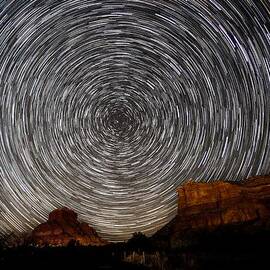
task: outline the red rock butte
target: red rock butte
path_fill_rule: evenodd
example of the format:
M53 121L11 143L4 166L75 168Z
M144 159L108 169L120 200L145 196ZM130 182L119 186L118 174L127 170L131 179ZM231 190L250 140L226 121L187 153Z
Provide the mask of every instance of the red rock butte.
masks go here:
M178 195L178 210L177 221L178 227L183 229L188 228L198 229L203 228L209 229L222 225L252 222L258 222L269 221L270 217L270 176L254 176L256 177L251 177L240 183L219 181L208 183L189 181L177 189Z
M235 232L248 232L261 231L270 227L270 175L267 176L259 176L251 177L239 183L217 180L209 183L197 182L190 180L186 182L177 189L178 195L178 213L173 219L156 233L154 234L152 238L156 246L179 247L187 246L196 243L201 232L208 233L218 231L220 232L233 230Z
M37 226L33 231L31 237L33 244L40 246L66 246L71 243L79 245L90 245L99 246L107 244L107 242L99 237L97 233L94 228L90 227L88 224L83 222L81 224L77 219L77 214L73 211L65 207L52 211L49 215L48 221Z

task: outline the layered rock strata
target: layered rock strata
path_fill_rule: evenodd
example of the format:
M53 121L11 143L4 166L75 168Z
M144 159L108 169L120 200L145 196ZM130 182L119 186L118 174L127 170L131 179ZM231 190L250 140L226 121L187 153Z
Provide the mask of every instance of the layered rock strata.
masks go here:
M50 213L48 221L39 225L33 230L32 234L31 239L33 243L39 246L43 246L47 245L52 246L66 246L70 244L83 245L93 245L98 246L105 245L107 242L99 237L97 233L94 228L90 227L87 223L82 222L82 223L77 220L77 214L73 211L67 208L62 208L54 210Z

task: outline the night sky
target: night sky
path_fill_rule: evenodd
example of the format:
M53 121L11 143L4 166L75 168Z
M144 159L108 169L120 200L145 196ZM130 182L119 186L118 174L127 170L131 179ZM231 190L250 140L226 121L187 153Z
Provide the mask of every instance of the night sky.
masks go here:
M58 207L66 206L76 211L80 219L89 223L105 238L113 241L127 239L134 231L141 231L149 235L168 222L176 213L176 188L186 180L207 181L218 179L238 181L251 175L270 173L270 2L266 0L179 0L169 1L155 0L99 1L73 0L61 1L1 0L0 5L0 232L23 232L28 231L47 219L49 212Z

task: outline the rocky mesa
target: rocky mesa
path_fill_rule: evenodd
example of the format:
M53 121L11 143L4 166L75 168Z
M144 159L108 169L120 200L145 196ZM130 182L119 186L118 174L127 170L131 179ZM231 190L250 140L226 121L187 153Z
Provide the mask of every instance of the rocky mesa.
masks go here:
M258 229L269 227L270 221L270 175L260 176L251 177L239 183L222 181L214 181L209 183L197 182L190 180L185 183L177 189L178 195L178 212L175 218L152 237L163 245L165 240L171 246L181 245L187 237L194 238L194 233L204 231L209 232L220 229L228 228L233 226L235 230L242 230L247 228Z
M87 223L82 222L82 223L77 220L77 215L74 211L65 207L63 208L57 209L51 212L49 215L48 221L37 226L33 231L31 236L31 240L33 244L40 246L66 246L70 244L85 245L83 246L90 245L99 246L107 244L107 242L98 236L98 235L94 228L90 227Z
M230 182L221 181L217 181L210 183L197 183L193 181L189 181L182 186L178 188L178 220L181 224L182 228L209 228L229 224L260 221L267 220L270 218L270 176L258 176L247 179L239 184Z

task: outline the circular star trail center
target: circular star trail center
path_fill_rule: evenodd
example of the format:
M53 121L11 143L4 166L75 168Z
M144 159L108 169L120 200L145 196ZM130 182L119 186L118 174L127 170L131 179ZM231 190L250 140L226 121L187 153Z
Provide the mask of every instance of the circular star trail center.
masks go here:
M126 239L135 231L141 231L149 235L168 222L176 213L176 188L187 179L191 178L202 181L221 179L237 181L251 175L268 173L270 160L269 135L270 111L269 79L270 63L269 2L262 0L162 1L133 0L121 1L75 1L29 1L0 1L0 177L0 223L2 232L15 231L27 231L46 219L50 211L59 207L66 206L76 211L81 219L93 226L104 238L115 241Z

